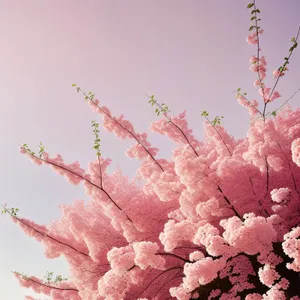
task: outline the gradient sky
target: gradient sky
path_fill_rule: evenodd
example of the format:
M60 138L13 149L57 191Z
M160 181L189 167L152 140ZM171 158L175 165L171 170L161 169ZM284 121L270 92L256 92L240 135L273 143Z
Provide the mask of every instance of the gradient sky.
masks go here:
M249 57L256 53L256 48L245 43L250 23L250 13L246 8L249 0L208 0L153 0L149 1L133 0L122 1L110 0L50 0L0 0L0 34L1 38L0 57L0 135L1 139L0 158L0 173L1 187L0 202L20 209L19 216L29 218L41 224L47 224L60 216L59 204L67 204L79 199L87 200L82 185L72 186L46 166L38 167L19 154L18 144L26 143L34 150L41 140L51 154L60 153L68 163L79 160L83 168L94 158L91 120L98 118L89 108L82 97L70 85L77 82L85 91L93 91L102 103L110 107L115 116L124 113L125 117L133 122L138 132L144 132L156 117L144 93L154 94L158 101L166 103L175 115L186 108L190 126L199 139L204 138L200 110L207 110L213 115L224 115L223 123L231 134L238 138L246 136L249 117L247 111L238 105L232 91L239 87L248 93L250 99L258 99L253 83L256 75L249 70ZM63 259L48 260L44 256L43 246L26 235L5 215L0 217L0 299L11 300L24 299L24 295L35 295L31 291L21 288L11 272L15 270L30 275L43 277L48 270L68 277L68 268ZM258 0L257 4L261 11L261 27L266 31L261 37L262 54L266 56L268 64L268 76L265 82L270 86L274 81L270 75L274 69L279 67L291 46L290 38L294 36L300 23L300 0ZM125 156L124 151L134 142L119 140L101 129L101 153L114 160L109 172L120 166L125 174L132 177L140 163ZM291 58L290 70L280 83L278 89L283 96L273 107L277 107L300 87L300 47ZM151 145L161 148L160 157L170 157L174 145L165 138L150 132ZM291 102L293 107L299 107L300 92Z

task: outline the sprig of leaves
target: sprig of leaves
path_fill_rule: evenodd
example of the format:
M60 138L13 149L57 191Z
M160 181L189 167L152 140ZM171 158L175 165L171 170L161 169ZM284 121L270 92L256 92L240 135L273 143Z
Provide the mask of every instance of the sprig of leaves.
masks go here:
M95 139L93 149L97 150L96 151L96 155L99 157L101 156L100 147L99 128L98 130L99 125L94 119L92 122L92 127L94 128L93 131L94 136L95 134Z
M166 114L170 111L168 107L165 103L160 104L154 99L154 95L151 95L150 98L151 99L147 102L149 103L153 106L155 105L157 106L155 110L157 116L159 116L161 113Z
M11 272L19 275L23 278L22 279L26 280L30 280L30 277L27 275L26 274L15 271L13 271Z
M296 48L298 44L296 39L294 36L292 39L291 37L291 42L293 42L293 46L289 49L289 52L291 52Z
M298 44L297 40L298 38L298 36L296 37L291 38L291 42L294 44L290 47L289 51L290 53L288 57L284 57L284 59L285 61L283 65L278 68L278 70L281 74L284 70L285 72L285 69L287 65L288 63L289 65L289 60L291 55L295 48L297 48ZM299 36L299 33L298 34Z
M216 116L212 122L213 126L218 125L216 124L221 124L221 119L225 117L223 116Z
M42 143L41 141L38 146L39 146L39 157L40 159L45 151L45 147ZM31 150L28 146L27 144L23 144L23 147L27 153L34 156L35 154L35 152L31 151Z
M63 278L62 275L58 275L54 278L53 279L54 274L53 272L49 272L47 271L45 276L44 277L46 281L47 284L52 283L57 283L68 280L68 278Z
M246 96L248 94L246 92L242 93L241 90L241 88L238 88L237 91L237 95L235 96L242 95Z
M20 210L17 208L13 208L13 207L9 209L10 208L5 207L7 206L5 204L4 207L1 212L3 214L9 213L11 215L17 217L17 212Z
M45 148L42 143L43 142L40 142L39 147L39 157L41 158L44 152L45 152Z
M88 92L87 95L86 93L84 99L87 100L93 100L95 96L92 92ZM72 83L72 87L76 87L76 90L78 94L81 90L81 88L74 83L73 85Z
M208 118L209 114L208 112L204 110L203 112L202 110L201 116L204 116L209 122L210 123L215 127L218 123L218 125L221 124L221 119L225 118L223 117L225 116L216 116L211 122Z
M28 154L35 155L35 152L31 151L31 150L28 146L27 144L23 144L23 147Z
M255 2L252 2L248 4L247 7L249 9L253 8L254 5L254 9L252 9L251 13L251 17L250 21L254 21L255 23L255 24L250 26L249 29L249 31L251 31L255 29L257 32L260 28L261 27L257 25L259 20L260 21L262 20L259 18L257 18L257 14L261 13L260 12L260 10L255 8Z

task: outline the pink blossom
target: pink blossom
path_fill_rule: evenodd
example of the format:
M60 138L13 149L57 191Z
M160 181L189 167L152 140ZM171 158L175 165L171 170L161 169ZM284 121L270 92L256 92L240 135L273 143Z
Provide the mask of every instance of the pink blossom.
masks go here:
M182 285L178 287L174 287L170 288L170 294L172 297L176 297L176 299L181 300L189 300L190 298L190 293L185 289L184 289Z
M285 295L284 291L278 289L274 287L273 287L265 294L264 294L262 299L265 300L287 300L286 296Z
M282 72L277 69L273 71L273 75L276 79L277 78L280 76L281 77L285 75L285 72ZM286 67L284 67L283 71L287 71L289 69Z
M258 36L256 32L254 32L254 33L248 36L246 40L249 44L251 44L256 45L258 42L257 38ZM258 31L258 34L263 34L264 31L262 29Z
M137 242L133 244L133 248L135 252L135 256L134 260L135 264L141 268L143 270L147 268L147 267L151 267L157 269L164 270L165 260L164 258L158 255L156 255L158 250L159 250L159 246L155 243L147 242L143 241L145 242Z
M278 189L273 189L271 192L271 197L274 202L281 203L284 201L287 201L287 197L290 193L290 189L288 188L282 188Z
M296 165L300 167L300 138L298 138L294 140L291 145L292 157L293 161Z
M276 271L276 270L268 265L265 265L264 267L259 270L258 274L261 282L267 286L270 287L273 285L274 281L280 278L280 276Z
M298 249L300 248L300 242L298 239L300 236L300 227L295 227L288 233L284 235L284 241L282 244L283 251L291 258L293 259L293 263L287 263L287 268L293 270L297 272L300 272L300 254Z

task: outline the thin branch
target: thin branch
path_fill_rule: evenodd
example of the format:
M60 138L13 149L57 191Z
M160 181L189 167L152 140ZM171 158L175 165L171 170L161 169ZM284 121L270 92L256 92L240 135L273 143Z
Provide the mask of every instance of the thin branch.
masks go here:
M5 211L9 213L11 217L17 220L17 221L30 228L37 233L38 233L43 236L48 238L60 244L70 248L71 249L87 257L89 257L89 255L81 251L66 243L62 242L51 236L47 234L40 231L32 226L28 224L18 217L12 214L8 209L1 205L0 205Z
M266 191L268 194L269 188L269 166L267 158L267 156L265 156L266 168L267 173L266 176Z
M112 198L108 193L103 187L99 186L88 179L77 173L64 167L52 162L50 162L42 158L36 156L28 152L26 153L36 158L37 159L42 161L53 166L60 168L74 175L87 182L93 186L101 190L109 199L120 211L124 212L128 220L133 224L133 222L131 219L122 209Z
M181 277L182 275L181 269L180 271L179 271L172 277L170 279L168 278L166 282L162 283L164 284L162 285L161 286L157 291L152 297L155 299L156 295L159 293L162 288L173 280L179 277L178 276L181 272ZM172 296L171 298L173 298Z
M178 129L183 136L186 141L188 144L192 149L196 156L198 157L199 155L192 145L191 144L189 140L185 134L180 127L173 122L170 116L166 113L164 113L164 115L172 125ZM161 109L163 109L161 105L156 101L155 104ZM147 94L145 93L146 96L150 98L152 98Z
M101 188L103 188L103 181L102 172L100 160L100 158L98 155L98 159L99 171L99 183Z
M260 110L255 107L251 102L251 101L247 99L244 95L235 90L234 89L232 93L234 93L234 92L243 97L249 104L249 105L253 106L251 107L254 108L262 117L263 115L261 111L260 113Z
M165 256L171 256L179 259L185 262L186 263L191 263L191 261L187 259L181 257L181 256L171 253L166 253L158 252L160 253L156 253L156 255Z
M151 280L149 284L141 291L137 297L138 298L142 295L145 290L157 279L164 274L170 271L179 269L183 269L183 268L179 266L176 266L172 267L164 271L156 276L155 277L155 278Z
M255 19L255 24L257 40L257 58L258 74L258 78L260 86L262 90L262 94L263 100L265 95L264 90L264 84L260 75L259 69L260 65L260 45L259 32L257 20L257 14L256 9L257 11L255 0L253 1L254 5L254 7L255 13L254 11ZM263 118L265 114L265 112L266 102L265 105L263 113Z
M208 118L208 117L204 115L205 119L211 124L219 136L221 140L225 146L230 155L231 157L232 155L232 153L226 144L219 131L218 130L212 123Z
M17 272L12 272L15 273L23 277L23 280L28 280L45 287L52 289L66 291L72 291L79 292L79 290L75 288L61 288L54 286L50 285L40 282L37 281L31 278L32 277L25 276Z
M300 91L300 87L298 90L294 92L294 94L287 99L281 106L272 112L273 113L278 111L279 110L293 98L294 98L294 96ZM266 115L266 116L270 114L271 114L269 111Z
M222 193L225 200L231 207L231 208L234 212L236 216L240 218L242 221L243 219L239 214L232 203L230 201L227 197L228 196L224 195L222 190L219 185L217 189Z
M279 74L277 78L270 94L269 98L271 98L272 95L277 85L283 71L283 68L280 68L280 70ZM299 26L297 34L295 40L295 42L296 44L299 37L300 31L300 26ZM286 60L288 62L294 50L294 48L293 48ZM264 106L263 114L265 117L265 114L266 106L269 101L267 101Z
M163 173L164 171L164 169L162 167L154 157L149 151L133 133L125 127L113 117L111 116L96 103L91 97L92 96L88 96L79 86L77 89L82 92L84 96L92 102L93 102L93 104L97 106L99 110L112 120L117 123L120 127L130 134L137 142L138 144L142 146L143 149L147 152L150 157L161 170Z

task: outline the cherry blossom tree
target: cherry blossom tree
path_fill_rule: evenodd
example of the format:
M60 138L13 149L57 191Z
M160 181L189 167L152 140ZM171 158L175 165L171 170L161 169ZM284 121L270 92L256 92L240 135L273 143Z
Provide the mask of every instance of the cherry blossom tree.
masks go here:
M268 87L264 84L267 63L265 57L261 56L260 37L263 32L259 25L259 11L254 0L248 6L253 24L249 29L251 33L247 38L247 42L257 47L257 53L250 58L251 70L258 74L254 84L261 98L262 110L259 100L249 100L239 87L236 91L236 98L241 105L249 110L250 118L249 130L245 139L235 140L221 125L221 115L211 119L208 112L203 111L205 135L205 141L197 141L187 123L184 112L172 117L166 104L158 102L153 95L149 96L149 102L156 110L156 114L163 117L151 124L150 129L171 139L178 145L169 160L157 158L158 151L147 139L147 133L137 133L132 123L121 117L114 117L108 107L102 106L91 92L85 93L77 84L73 85L83 96L94 112L103 116L103 128L123 139L132 139L135 144L125 152L130 157L142 161L135 180L129 181L119 169L110 176L106 171L112 160L101 155L99 126L96 120L92 122L95 143L96 159L90 162L86 171L76 162L67 165L60 155L51 156L40 143L39 153L34 153L25 143L20 151L35 164L50 166L70 183L76 185L82 182L86 193L90 198L90 202L77 201L71 205L62 205L62 218L46 226L18 216L16 208L4 208L3 212L9 213L12 219L26 234L44 244L46 258L55 258L63 255L69 264L71 276L67 279L59 277L52 279L52 272L46 280L14 272L21 285L55 299L85 300L152 299L162 300L217 299L226 300L299 299L300 245L300 135L300 109L293 110L287 104L289 99L273 112L267 112L268 103L281 97L276 88L280 79L285 75L292 54L297 46L300 28L294 38L288 55L281 66L273 72L275 82L273 87ZM27 295L27 300L35 299Z

